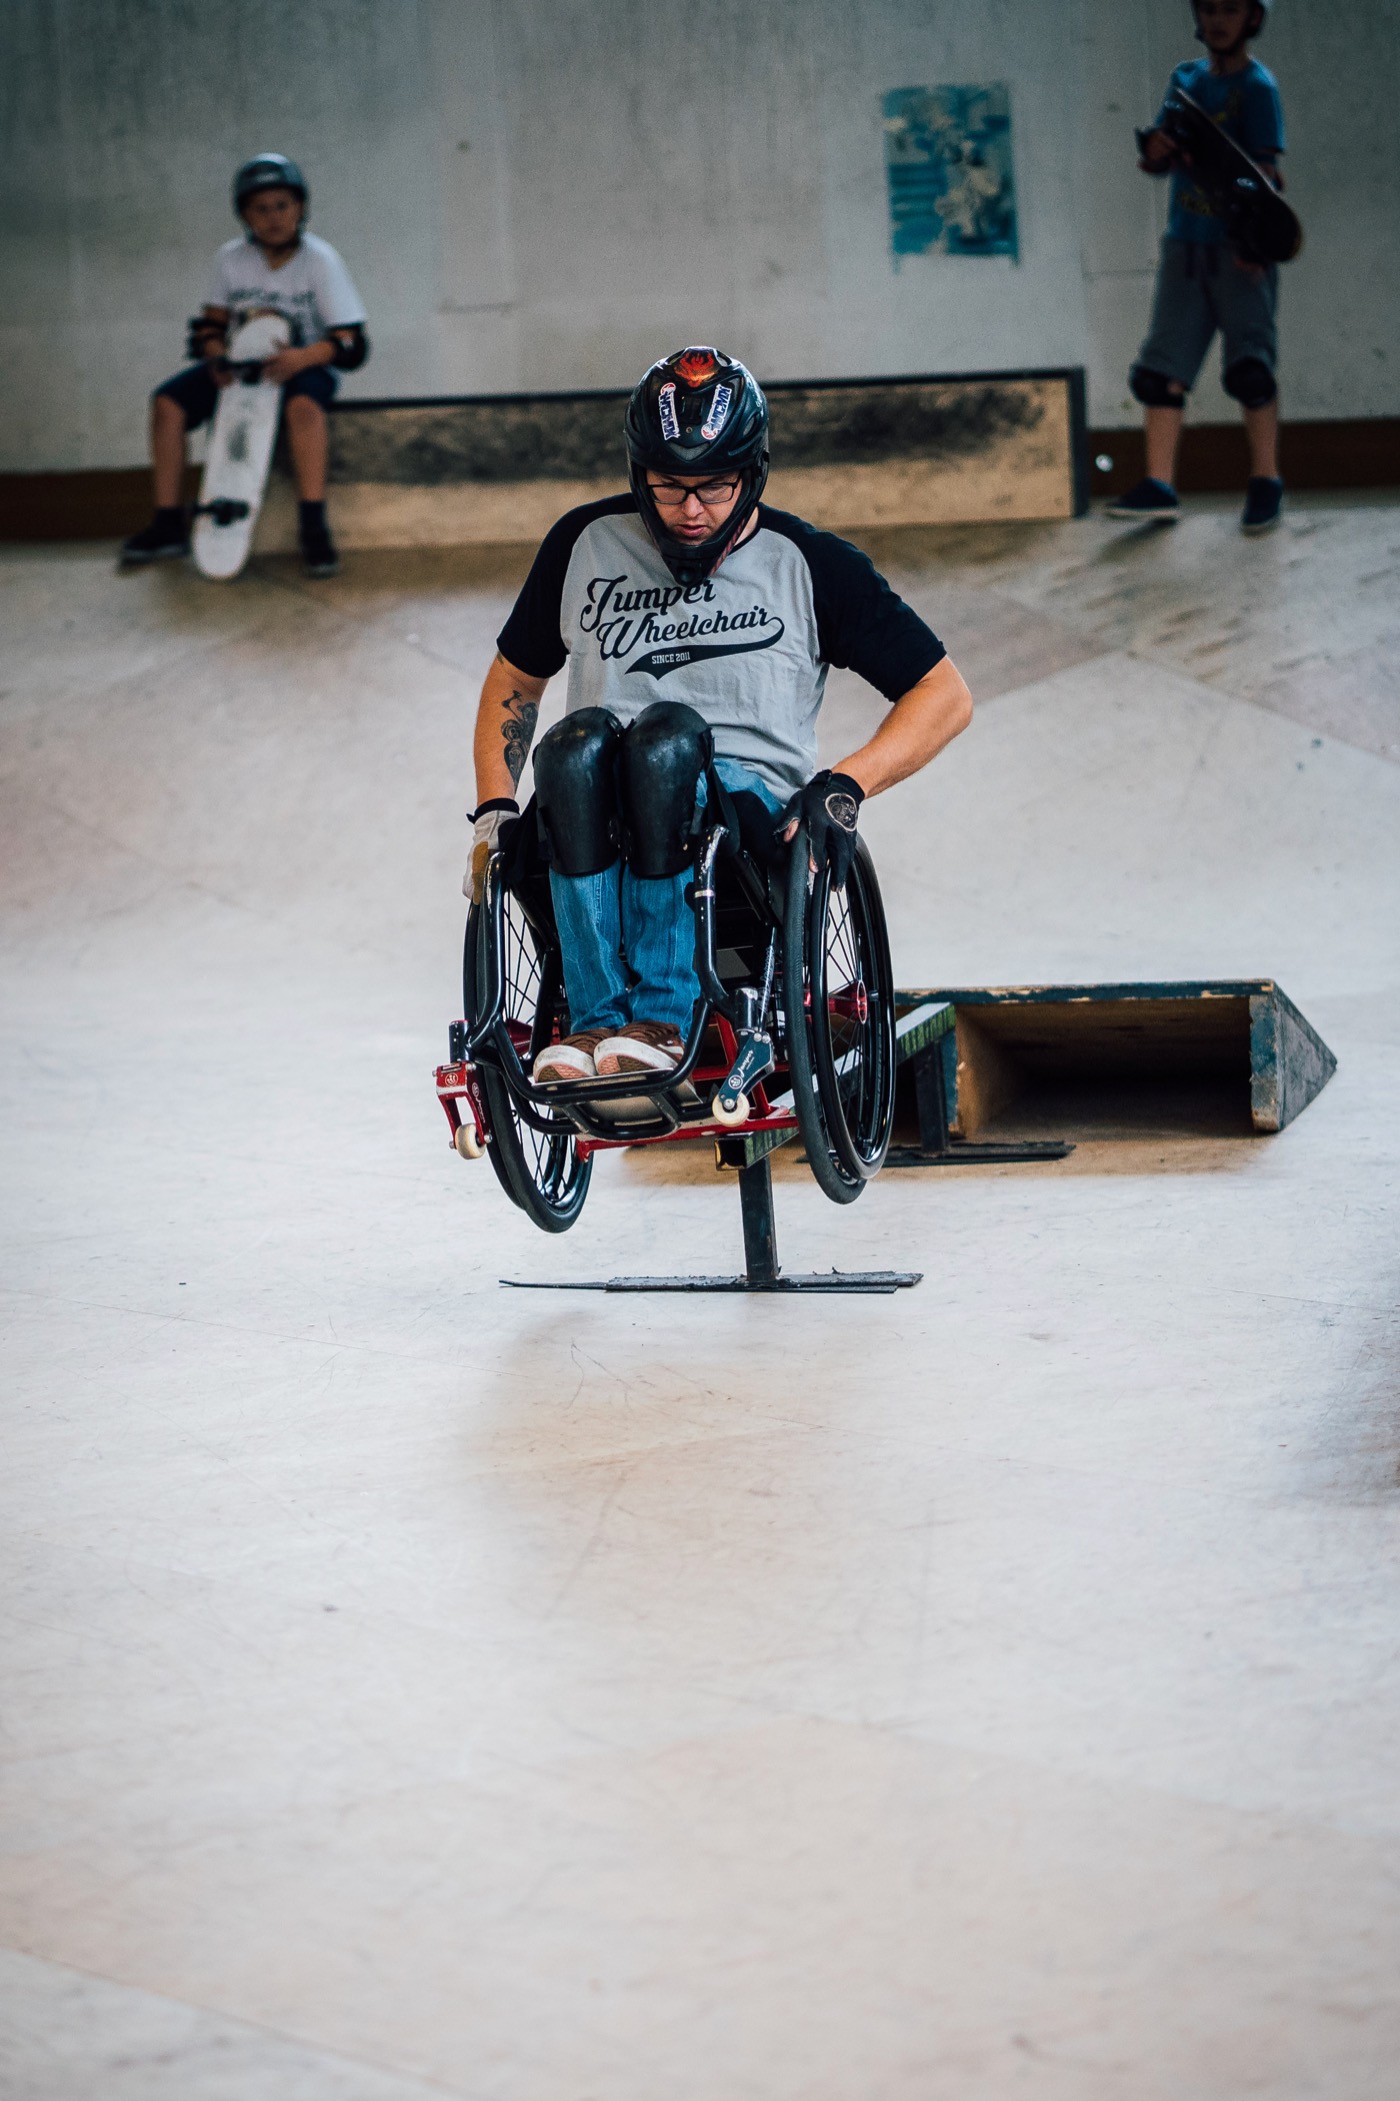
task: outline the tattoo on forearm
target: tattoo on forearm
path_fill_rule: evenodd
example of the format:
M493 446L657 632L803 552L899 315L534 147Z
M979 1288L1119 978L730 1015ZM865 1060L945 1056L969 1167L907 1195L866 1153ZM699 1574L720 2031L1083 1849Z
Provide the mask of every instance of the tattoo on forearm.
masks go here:
M530 700L517 690L513 690L502 703L505 719L502 725L506 762L513 782L518 783L524 769L539 712L539 702Z

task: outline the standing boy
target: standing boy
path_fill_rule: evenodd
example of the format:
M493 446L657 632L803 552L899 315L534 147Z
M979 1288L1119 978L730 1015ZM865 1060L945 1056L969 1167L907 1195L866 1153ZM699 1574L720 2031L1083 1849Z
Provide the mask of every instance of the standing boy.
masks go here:
M200 361L163 383L152 397L151 445L156 509L151 524L125 541L122 566L134 566L189 554L189 529L182 501L186 433L212 418L220 389L231 381L225 355L231 325L253 310L276 311L290 323L291 343L264 365L264 376L283 386L283 409L299 500L299 538L307 575L331 577L340 566L324 515L328 452L327 410L337 385L334 368L355 371L369 356L363 305L342 259L332 245L305 230L310 191L297 164L281 154L262 154L240 167L233 184L233 205L246 230L218 250L209 300L190 325L189 350Z
M1222 385L1242 406L1251 456L1251 472L1241 524L1246 534L1266 533L1279 523L1283 487L1277 464L1277 264L1264 268L1241 261L1226 241L1224 226L1161 126L1163 112L1144 142L1140 167L1156 177L1172 173L1170 213L1162 248L1150 328L1129 378L1131 390L1145 408L1146 477L1107 509L1111 517L1174 523L1180 511L1174 481L1184 402L1217 330L1222 338ZM1277 162L1284 149L1283 111L1275 79L1247 50L1264 25L1271 0L1193 0L1197 34L1210 56L1182 63L1173 70L1167 94L1181 88L1283 188Z

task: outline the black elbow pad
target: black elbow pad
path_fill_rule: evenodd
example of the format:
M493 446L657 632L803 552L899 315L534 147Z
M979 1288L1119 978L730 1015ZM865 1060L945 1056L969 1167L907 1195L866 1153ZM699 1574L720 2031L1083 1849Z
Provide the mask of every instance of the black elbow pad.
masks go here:
M210 347L222 347L226 336L226 327L205 314L199 314L190 318L187 325L186 355L193 359L204 359Z
M363 325L354 324L328 332L333 351L332 363L338 370L352 371L360 368L367 360L370 346Z

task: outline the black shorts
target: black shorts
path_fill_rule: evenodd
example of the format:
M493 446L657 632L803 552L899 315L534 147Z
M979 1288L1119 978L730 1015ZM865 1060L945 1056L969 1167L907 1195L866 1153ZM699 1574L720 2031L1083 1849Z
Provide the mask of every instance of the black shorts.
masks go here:
M1193 387L1216 331L1222 338L1222 373L1238 362L1252 359L1274 372L1277 352L1276 316L1279 266L1272 264L1262 276L1253 276L1236 266L1226 243L1205 244L1164 237L1149 331L1138 354L1138 363L1153 372L1180 382L1188 391Z
M169 379L155 390L155 396L172 399L184 412L188 429L195 429L211 419L215 410L219 391L207 365L202 363L187 368ZM293 376L283 387L284 401L297 396L305 396L317 401L323 410L328 409L337 389L337 378L329 367L323 365L307 368Z

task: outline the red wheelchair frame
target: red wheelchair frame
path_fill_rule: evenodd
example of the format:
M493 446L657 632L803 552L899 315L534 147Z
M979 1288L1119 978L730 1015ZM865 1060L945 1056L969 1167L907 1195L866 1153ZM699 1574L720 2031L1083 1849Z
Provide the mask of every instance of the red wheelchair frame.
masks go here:
M893 1123L896 1054L894 992L883 911L872 864L862 843L844 891L810 868L805 830L798 833L781 883L744 851L734 824L720 821L703 835L690 894L696 922L695 962L701 993L680 1062L670 1071L537 1084L529 1071L538 1052L567 1029L560 962L546 886L508 888L501 853L488 864L482 903L469 914L464 979L467 1019L450 1025L449 1062L436 1070L436 1087L458 1152L470 1159L487 1152L508 1195L548 1231L566 1230L581 1210L594 1153L623 1147L713 1138L720 1164L738 1167L747 1259L744 1277L612 1279L604 1286L549 1288L889 1291L918 1280L910 1273L878 1272L785 1278L777 1265L768 1153L798 1135L818 1184L835 1202L850 1203L883 1164Z

